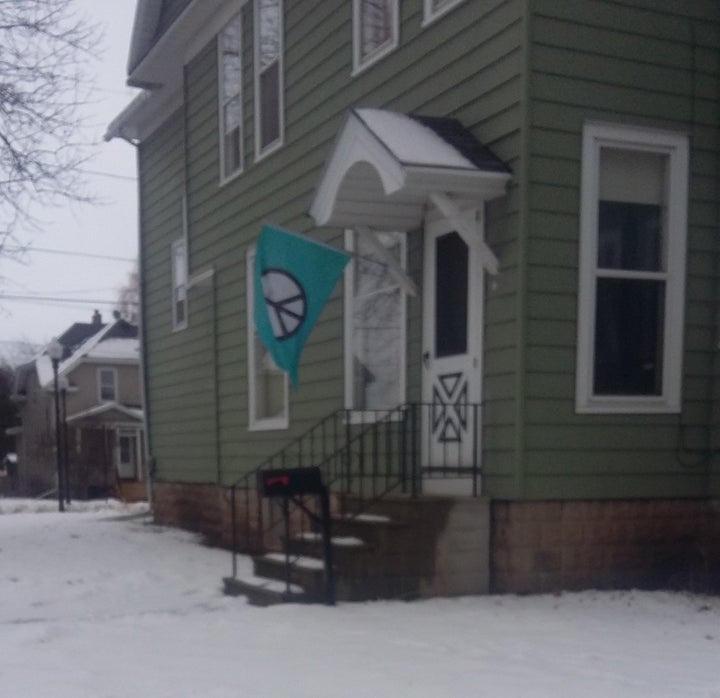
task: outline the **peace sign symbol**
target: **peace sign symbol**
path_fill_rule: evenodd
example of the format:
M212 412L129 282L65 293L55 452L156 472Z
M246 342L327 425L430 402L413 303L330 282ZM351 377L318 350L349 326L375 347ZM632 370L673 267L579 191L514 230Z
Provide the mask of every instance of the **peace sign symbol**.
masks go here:
M263 271L261 276L264 296L274 336L279 341L287 340L299 330L305 320L307 309L307 300L305 290L295 277L283 269L270 268Z

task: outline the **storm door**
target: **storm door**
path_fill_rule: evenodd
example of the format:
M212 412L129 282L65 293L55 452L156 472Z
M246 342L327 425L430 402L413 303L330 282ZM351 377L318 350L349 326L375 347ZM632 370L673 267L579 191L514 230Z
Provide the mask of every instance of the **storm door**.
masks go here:
M138 479L139 472L140 450L140 446L139 431L136 429L120 428L117 433L117 474L120 479Z
M446 223L426 225L424 257L425 280L424 286L423 399L423 465L431 471L469 469L480 463L481 341L483 297L482 272L478 251L479 236L470 239L449 228Z

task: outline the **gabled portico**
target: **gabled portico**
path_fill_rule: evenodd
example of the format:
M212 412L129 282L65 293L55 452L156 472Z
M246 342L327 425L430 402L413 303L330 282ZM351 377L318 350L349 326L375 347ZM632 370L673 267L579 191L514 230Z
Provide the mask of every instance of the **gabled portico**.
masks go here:
M423 411L423 465L430 470L440 464L461 468L476 465L480 453L476 437L479 432L482 377L483 273L498 274L499 261L484 239L484 202L503 196L511 175L506 165L455 119L412 115L379 109L353 108L340 131L319 182L308 212L319 226L347 227L373 238L380 231L424 232L423 324L423 402L430 406ZM415 284L392 258L386 260L409 294L415 295Z

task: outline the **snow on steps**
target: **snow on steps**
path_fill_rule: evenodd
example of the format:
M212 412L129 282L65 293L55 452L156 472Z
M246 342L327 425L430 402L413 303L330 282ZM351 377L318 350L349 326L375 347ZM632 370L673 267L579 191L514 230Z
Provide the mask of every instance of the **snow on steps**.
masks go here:
M247 576L229 577L224 578L224 594L231 596L246 596L249 604L263 607L280 603L293 602L307 602L311 600L307 596L305 591L301 586L294 584L288 585L278 580L254 575Z

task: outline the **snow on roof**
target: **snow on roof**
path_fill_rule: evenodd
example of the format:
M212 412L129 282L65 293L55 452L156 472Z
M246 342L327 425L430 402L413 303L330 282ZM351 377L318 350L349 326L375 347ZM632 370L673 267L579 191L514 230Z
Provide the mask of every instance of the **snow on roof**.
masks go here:
M111 338L100 342L86 353L88 359L114 359L119 360L138 359L139 355L139 340L136 338Z
M111 336L115 327L126 321L118 320L100 328L98 332L89 337L68 357L59 364L57 373L61 376L66 375L84 359L108 361L118 360L116 361L139 360L139 340L136 338ZM40 386L44 388L50 388L54 379L52 362L45 352L35 360L36 369Z
M70 423L86 418L98 416L114 410L119 412L133 419L142 420L144 415L142 408L133 407L129 407L116 402L107 402L68 416L66 420Z
M475 165L454 147L439 136L432 129L407 115L392 111L370 108L359 108L356 113L366 125L386 146L398 160L404 163L423 166L468 169L476 169Z

